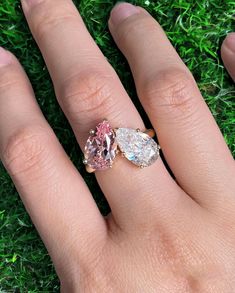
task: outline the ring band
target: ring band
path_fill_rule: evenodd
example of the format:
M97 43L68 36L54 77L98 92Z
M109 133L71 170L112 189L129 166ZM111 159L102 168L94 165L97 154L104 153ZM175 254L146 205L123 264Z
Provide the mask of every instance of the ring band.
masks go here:
M155 132L153 129L148 129L143 132L139 129L121 128L112 129L108 121L104 120L96 126L95 130L91 129L84 150L84 158L83 162L86 166L86 170L90 173L101 170L112 168L114 161L119 152L124 157L137 166L141 168L147 167L153 164L158 159L160 147L153 139Z

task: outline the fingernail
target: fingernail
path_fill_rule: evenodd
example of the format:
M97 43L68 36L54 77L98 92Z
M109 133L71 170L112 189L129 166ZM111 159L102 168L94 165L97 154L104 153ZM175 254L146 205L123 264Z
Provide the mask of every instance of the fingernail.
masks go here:
M140 13L140 11L138 7L133 5L129 3L123 2L118 2L114 7L112 11L111 12L110 19L111 23L115 26L119 24L127 18L132 15Z
M7 51L1 47L0 48L0 66L4 66L10 64L12 60L12 58L8 51Z
M226 46L232 51L235 52L235 33L229 33L226 38L225 41Z

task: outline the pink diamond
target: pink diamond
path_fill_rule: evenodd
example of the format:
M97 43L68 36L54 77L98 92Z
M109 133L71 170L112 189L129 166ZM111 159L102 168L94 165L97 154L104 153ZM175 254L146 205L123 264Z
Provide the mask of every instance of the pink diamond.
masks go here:
M111 167L115 158L117 149L117 145L115 140L115 136L114 132L111 127L107 121L104 121L98 124L96 128L95 133L90 135L85 146L85 158L86 164L95 170L103 170L107 169Z

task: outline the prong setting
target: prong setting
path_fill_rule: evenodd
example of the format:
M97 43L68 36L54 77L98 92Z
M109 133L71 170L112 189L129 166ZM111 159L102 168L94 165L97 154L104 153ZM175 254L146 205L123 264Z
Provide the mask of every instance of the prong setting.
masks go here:
M86 170L88 173L92 173L95 172L95 169L92 168L88 165L86 165Z
M83 160L83 164L86 165L87 165L88 161L85 157Z

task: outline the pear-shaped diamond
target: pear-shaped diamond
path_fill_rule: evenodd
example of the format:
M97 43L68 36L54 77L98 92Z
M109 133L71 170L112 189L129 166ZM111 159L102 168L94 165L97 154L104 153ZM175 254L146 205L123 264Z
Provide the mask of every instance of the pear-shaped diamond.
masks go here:
M116 155L117 145L115 139L115 134L111 127L107 121L104 121L98 124L95 131L91 131L91 133L87 141L85 148L84 154L85 156L84 163L94 170L103 170L111 168Z
M157 159L159 155L159 147L157 143L147 134L134 129L126 128L120 128L115 131L116 133L116 140L119 147L121 151L127 159L136 165L142 167L146 167L152 165Z

